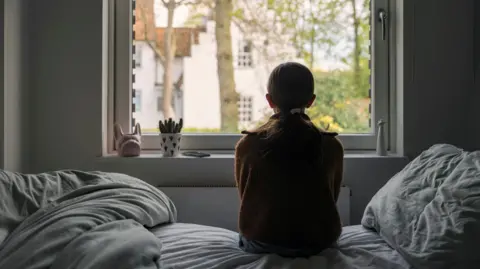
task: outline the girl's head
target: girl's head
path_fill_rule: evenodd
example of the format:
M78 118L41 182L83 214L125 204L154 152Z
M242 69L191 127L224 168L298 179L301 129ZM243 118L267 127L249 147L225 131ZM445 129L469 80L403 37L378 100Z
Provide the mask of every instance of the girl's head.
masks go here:
M314 88L314 78L309 69L300 63L291 62L287 62L277 66L272 72L268 81L268 92L266 98L271 108L272 108L277 112L286 112L292 109L307 108L311 106L315 99Z
M288 62L279 65L271 73L268 83L268 93L266 97L270 105L276 112L267 123L256 130L248 133L263 136L265 143L264 156L275 161L275 165L281 163L294 170L303 169L302 166L308 163L315 162L321 157L321 146L322 134L319 129L314 126L307 115L303 113L303 109L311 106L315 99L314 90L314 77L308 68L298 63ZM291 111L301 109L300 113Z

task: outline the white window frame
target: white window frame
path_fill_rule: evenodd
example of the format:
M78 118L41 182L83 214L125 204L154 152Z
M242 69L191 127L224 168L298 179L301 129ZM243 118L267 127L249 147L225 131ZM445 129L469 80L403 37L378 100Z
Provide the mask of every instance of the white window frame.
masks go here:
M387 145L390 150L394 139L394 119L389 113L393 103L392 81L394 73L394 52L392 38L394 37L392 24L393 10L394 5L388 0L372 0L372 43L371 68L372 72L371 111L372 132L365 134L340 134L339 137L346 150L373 150L376 146L376 123L381 119L387 120L388 128L385 128ZM113 1L111 6L114 24L109 30L114 31L113 45L109 49L114 49L113 56L114 66L113 70L114 82L114 122L120 124L124 130L132 130L132 57L133 27L132 22L133 6L131 1ZM182 139L182 148L186 150L233 150L235 145L242 136L238 134L193 134L185 133ZM142 134L142 149L147 150L158 150L160 143L158 134ZM386 40L382 40L382 26L378 19L378 13L380 9L386 10L389 17L387 25Z

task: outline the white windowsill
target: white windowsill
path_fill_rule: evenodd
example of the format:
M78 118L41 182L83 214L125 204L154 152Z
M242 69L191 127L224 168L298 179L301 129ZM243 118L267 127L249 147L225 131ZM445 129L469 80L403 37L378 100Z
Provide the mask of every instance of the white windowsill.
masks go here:
M158 151L143 151L142 155L138 157L120 157L114 153L97 158L93 167L101 171L125 173L141 179L155 186L164 187L235 187L234 174L234 156L233 151L221 152L215 152L209 157L199 158L182 156L171 158L163 158ZM377 156L374 151L366 152L352 152L346 151L344 166L344 180L348 184L353 180L363 173L375 171L380 178L382 173L388 173L387 177L392 175L390 171L396 172L409 162L407 157L392 154L388 156Z
M101 158L109 158L132 159L149 159L153 158L169 160L173 160L194 159L202 159L206 160L211 159L234 159L234 151L217 151L213 152L209 151L199 151L202 152L206 152L212 154L208 157L204 157L200 158L196 157L189 157L181 155L174 157L163 157L159 151L149 150L144 150L140 156L136 157L120 157L116 153L107 154ZM348 149L345 153L345 159L356 158L407 158L397 154L390 153L386 156L381 156L377 155L375 151L348 151Z

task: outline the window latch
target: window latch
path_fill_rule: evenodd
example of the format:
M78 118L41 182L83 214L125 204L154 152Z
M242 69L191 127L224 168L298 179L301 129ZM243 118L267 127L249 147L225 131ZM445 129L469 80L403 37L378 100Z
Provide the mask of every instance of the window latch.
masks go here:
M387 22L388 16L387 18L387 13L384 9L380 9L378 13L378 21L381 23L382 39L384 42L386 39L387 26Z

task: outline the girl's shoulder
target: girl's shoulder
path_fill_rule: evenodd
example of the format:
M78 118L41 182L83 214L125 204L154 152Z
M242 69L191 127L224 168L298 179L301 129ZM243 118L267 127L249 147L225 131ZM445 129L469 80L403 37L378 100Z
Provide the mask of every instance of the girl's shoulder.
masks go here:
M259 137L257 132L246 131L242 131L241 134L243 134L242 138L238 141L236 145L236 149L239 148L251 146L253 144L257 141Z

